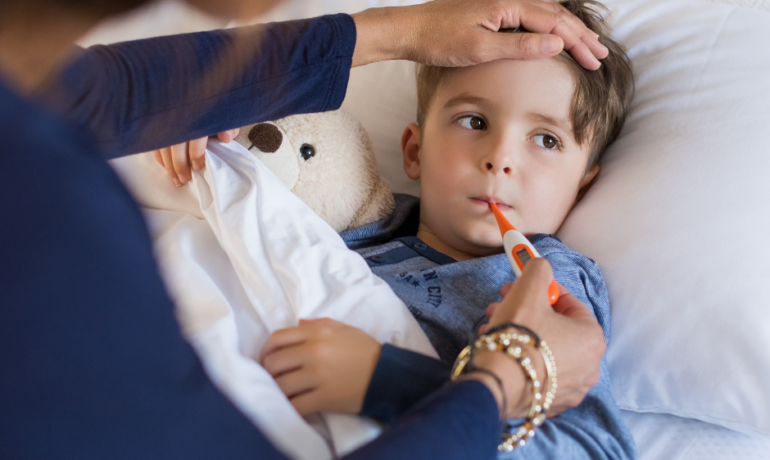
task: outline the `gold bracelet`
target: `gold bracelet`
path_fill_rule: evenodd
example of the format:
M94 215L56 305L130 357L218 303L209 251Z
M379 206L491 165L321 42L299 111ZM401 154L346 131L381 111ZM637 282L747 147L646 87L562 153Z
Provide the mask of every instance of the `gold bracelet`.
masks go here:
M518 447L522 447L534 436L536 428L542 425L546 418L546 412L553 402L557 386L556 377L556 366L555 359L550 349L544 341L538 341L528 333L523 334L513 333L503 334L497 333L482 336L471 346L465 347L458 356L452 371L451 378L455 379L467 369L472 360L474 350L480 350L501 351L515 359L523 369L526 378L532 382L533 388L533 398L529 413L524 423L518 427L514 433L503 432L502 436L503 442L497 447L500 452L509 452ZM546 370L546 392L544 398L541 390L542 386L530 359L524 352L522 346L530 347L538 349L543 357Z

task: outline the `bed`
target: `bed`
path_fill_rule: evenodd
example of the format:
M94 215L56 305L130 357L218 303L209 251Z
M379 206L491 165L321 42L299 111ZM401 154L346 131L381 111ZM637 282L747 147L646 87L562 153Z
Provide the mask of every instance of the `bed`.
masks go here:
M763 293L770 275L770 212L765 204L770 202L770 147L765 139L770 129L770 54L765 49L770 40L770 0L607 0L616 37L627 46L635 68L637 89L626 128L604 157L600 178L557 234L567 244L597 260L607 280L612 308L612 335L608 352L613 390L637 444L642 459L770 459L770 302ZM398 141L402 128L414 118L415 96L412 64L404 62L385 62L354 70L344 107L363 123L372 138L380 170L395 191L417 194L418 188L402 174ZM88 44L225 26L174 2L163 2L102 26L82 42ZM408 4L400 0L290 0L263 20L281 20L342 11L353 12L372 6Z

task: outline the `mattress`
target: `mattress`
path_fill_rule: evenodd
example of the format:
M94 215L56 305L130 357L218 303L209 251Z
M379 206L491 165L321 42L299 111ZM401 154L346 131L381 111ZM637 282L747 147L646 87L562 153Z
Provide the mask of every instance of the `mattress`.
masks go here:
M623 417L630 429L636 441L640 460L770 460L770 437L742 433L701 421L666 414L640 413L622 410Z

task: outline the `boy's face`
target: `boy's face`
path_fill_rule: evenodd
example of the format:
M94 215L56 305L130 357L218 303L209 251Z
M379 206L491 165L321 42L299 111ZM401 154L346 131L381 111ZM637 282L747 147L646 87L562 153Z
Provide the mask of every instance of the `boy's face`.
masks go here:
M573 206L580 190L588 185L598 171L598 166L585 175L590 146L579 146L573 138L570 112L574 88L574 79L565 64L551 58L537 61L503 60L453 71L442 80L430 104L422 131L414 124L408 126L402 138L405 169L410 178L421 180L421 202L420 231L432 234L449 247L473 256L481 256L499 252L503 241L488 202L495 202L515 227L524 234L555 233Z

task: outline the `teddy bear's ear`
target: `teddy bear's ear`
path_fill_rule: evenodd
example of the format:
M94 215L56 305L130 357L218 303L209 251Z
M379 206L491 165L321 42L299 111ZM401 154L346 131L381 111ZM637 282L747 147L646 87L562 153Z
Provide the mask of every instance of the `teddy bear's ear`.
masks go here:
M384 219L391 214L395 206L394 198L388 187L388 182L384 179L380 178L376 185L372 189L371 193L346 230L350 230L356 228Z

